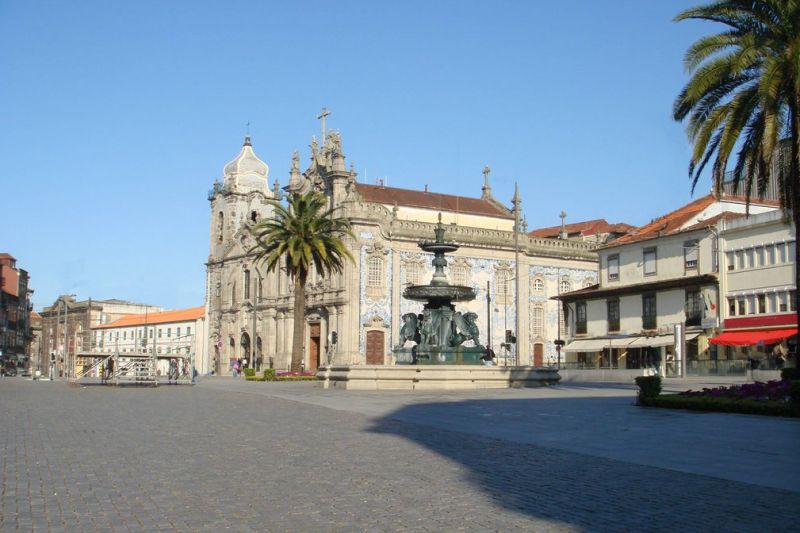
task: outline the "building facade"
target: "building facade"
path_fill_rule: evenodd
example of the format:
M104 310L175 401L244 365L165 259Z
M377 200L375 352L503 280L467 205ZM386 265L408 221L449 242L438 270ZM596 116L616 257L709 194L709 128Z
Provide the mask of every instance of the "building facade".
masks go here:
M30 364L28 354L30 343L32 339L29 320L31 308L30 299L33 291L29 289L29 276L28 272L17 267L15 258L8 253L0 253L0 366L6 367L11 366L18 370L29 368Z
M718 349L717 358L720 372L743 366L747 359L755 360L761 369L770 370L788 365L797 366L797 299L795 251L796 243L796 226L785 222L779 210L751 216L722 221L720 225L721 260L722 334L710 340Z
M74 295L62 295L50 306L45 307L41 313L42 321L42 328L39 352L39 368L44 376L61 377L71 377L81 372L83 368L92 363L92 327L109 323L129 314L143 314L162 311L161 307L124 301L115 299L101 300L76 300Z
M460 308L478 314L481 344L490 344L502 361L541 365L557 361L556 342L560 322L557 303L548 298L556 293L597 283L596 243L532 237L523 232L521 200L516 194L511 209L493 197L486 168L480 197L469 197L359 183L353 167L347 168L339 132L329 132L322 147L312 140L309 166L301 172L299 153L293 156L286 187L281 188L277 181L269 188L269 167L256 157L248 137L238 157L224 167L223 180L216 182L209 194L211 217L206 297L210 367L220 374L229 374L233 359L246 359L256 368L288 369L292 350L293 298L291 281L283 271L268 272L252 258L253 243L247 226L273 214L270 201L279 200L285 192L303 192L313 189L326 193L331 205L352 221L354 237L345 241L355 260L340 274L325 278L312 272L307 289L304 346L304 367L310 371L325 363L360 364L394 364L393 348L399 343L402 314L421 311L421 304L402 299L402 291L407 284L428 283L433 272L432 255L420 251L418 242L431 239L440 214L447 229L445 238L462 246L449 259L448 275L453 283L473 286L478 297ZM506 330L518 340L515 345L505 344Z
M559 296L568 317L565 352L566 368L583 369L609 369L636 375L657 372L673 377L709 372L716 365L717 351L708 341L719 332L720 325L720 308L724 300L720 291L720 225L744 216L748 208L743 199L708 195L686 205L612 242L599 250L600 276L599 285ZM750 213L776 212L775 204L750 203Z
M158 370L166 376L171 356L180 357L191 362L199 374L208 372L206 355L205 306L195 308L138 314L127 315L107 324L96 325L92 329L92 357L97 358L114 354L124 360L126 355L154 354L159 359Z

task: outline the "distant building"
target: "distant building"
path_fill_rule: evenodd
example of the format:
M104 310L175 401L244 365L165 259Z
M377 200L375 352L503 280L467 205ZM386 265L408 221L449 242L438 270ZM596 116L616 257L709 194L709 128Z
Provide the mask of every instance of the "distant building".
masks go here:
M62 295L50 306L45 307L41 313L42 319L42 338L40 344L40 354L42 375L49 375L51 363L55 363L53 376L73 376L85 366L91 364L92 359L88 356L84 357L79 354L91 351L91 331L93 327L112 322L126 315L163 311L161 307L114 299L104 300L76 300L73 295Z
M0 253L0 365L8 366L12 365L20 369L29 367L28 353L31 336L29 316L31 308L30 299L33 291L28 288L29 278L28 272L16 266L16 259L8 253Z
M28 355L29 367L32 370L42 370L41 350L40 350L42 334L42 317L36 311L30 311L29 319L31 334L31 341L29 345L27 355Z
M565 224L561 226L554 226L536 229L528 233L528 236L536 238L543 238L564 239L593 242L603 244L608 243L633 231L636 227L625 223L610 224L605 219L596 219L594 220Z
M565 362L568 369L611 369L633 375L659 371L668 377L707 372L716 365L716 347L709 347L709 339L719 332L720 303L725 301L720 292L720 227L744 217L748 208L742 198L707 195L663 216L600 248L600 281L598 285L558 296L567 311ZM752 214L776 212L777 202L751 202L748 210Z
M94 326L92 330L92 356L97 357L114 354L124 359L126 355L141 354L155 354L160 357L159 366L162 375L166 375L169 355L177 355L190 356L198 373L208 373L206 352L205 305L193 308L140 314L126 315L110 323Z

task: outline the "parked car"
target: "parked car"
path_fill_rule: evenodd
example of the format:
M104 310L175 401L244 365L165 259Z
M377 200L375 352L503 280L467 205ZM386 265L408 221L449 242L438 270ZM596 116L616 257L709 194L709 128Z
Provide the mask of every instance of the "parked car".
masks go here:
M0 369L0 375L5 376L16 376L17 374L17 370L16 365L12 364L8 365L3 365Z

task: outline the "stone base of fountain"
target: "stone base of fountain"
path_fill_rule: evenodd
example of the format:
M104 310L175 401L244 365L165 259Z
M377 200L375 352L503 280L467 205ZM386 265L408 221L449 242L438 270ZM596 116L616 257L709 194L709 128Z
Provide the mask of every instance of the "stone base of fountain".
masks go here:
M481 357L485 355L486 349L482 346L475 346L469 347L459 346L451 348L446 348L418 346L406 348L394 348L393 353L397 365L483 365Z
M320 368L317 373L317 386L324 388L337 388L351 390L471 390L509 388L538 387L558 384L560 377L556 369L523 366L509 367L474 365L437 365L398 365L394 366L372 365L336 365Z

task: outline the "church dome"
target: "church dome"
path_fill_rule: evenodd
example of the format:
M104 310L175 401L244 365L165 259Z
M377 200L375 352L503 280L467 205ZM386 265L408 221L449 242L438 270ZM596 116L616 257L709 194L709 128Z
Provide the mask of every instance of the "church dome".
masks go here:
M251 140L248 135L245 139L244 144L238 156L224 167L224 173L225 177L252 177L261 178L266 180L268 177L269 168L267 164L260 160L255 154L252 148Z

